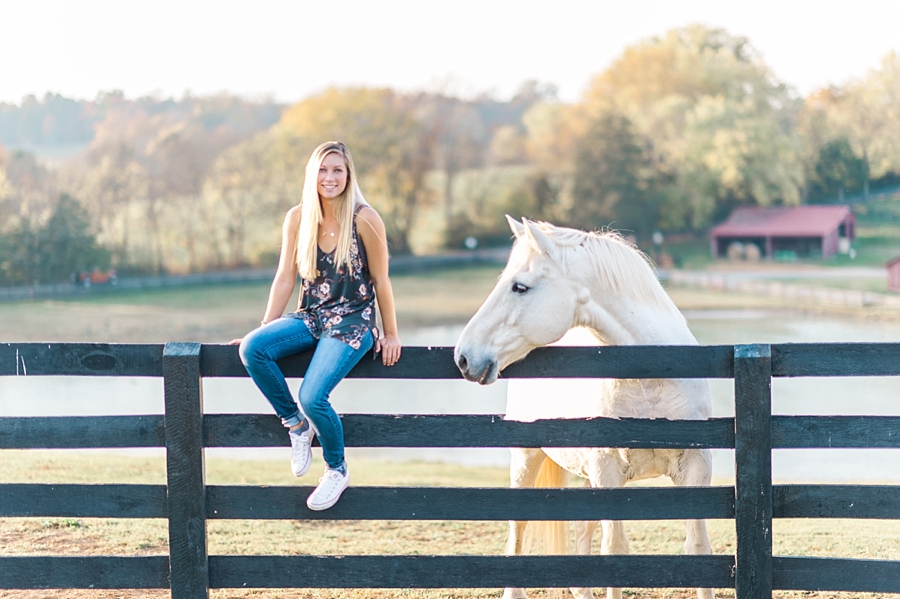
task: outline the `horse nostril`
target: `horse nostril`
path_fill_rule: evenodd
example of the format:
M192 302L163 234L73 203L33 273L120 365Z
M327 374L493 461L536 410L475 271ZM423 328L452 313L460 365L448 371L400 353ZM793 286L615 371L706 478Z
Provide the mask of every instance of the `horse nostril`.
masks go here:
M467 368L467 360L464 355L460 355L458 359L457 360L457 364L458 368L462 371L465 371Z

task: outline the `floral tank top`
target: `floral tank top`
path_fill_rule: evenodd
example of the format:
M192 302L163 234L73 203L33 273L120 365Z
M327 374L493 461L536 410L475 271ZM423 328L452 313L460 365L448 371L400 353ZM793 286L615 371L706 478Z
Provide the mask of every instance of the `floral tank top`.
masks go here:
M374 286L369 271L365 248L357 234L356 217L363 206L359 205L355 210L351 229L350 260L351 270L344 265L339 268L335 265L336 250L326 254L317 244L317 259L316 278L312 282L303 278L300 293L300 304L295 316L301 318L316 338L330 337L341 341L358 350L361 342L370 330L377 340L378 334L376 326L374 306L375 302Z

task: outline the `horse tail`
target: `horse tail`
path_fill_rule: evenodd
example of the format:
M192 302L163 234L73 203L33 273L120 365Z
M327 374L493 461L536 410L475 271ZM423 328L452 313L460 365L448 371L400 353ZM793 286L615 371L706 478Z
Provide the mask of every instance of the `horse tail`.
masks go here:
M539 554L562 555L567 554L569 530L568 523L563 521L528 521L523 534L523 552L527 554ZM548 457L543 461L534 484L534 488L561 488L565 486L565 470Z

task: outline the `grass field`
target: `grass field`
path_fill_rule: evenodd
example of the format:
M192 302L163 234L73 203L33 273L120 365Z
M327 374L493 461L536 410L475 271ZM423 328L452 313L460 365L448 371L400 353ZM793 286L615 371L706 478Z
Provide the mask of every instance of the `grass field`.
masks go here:
M114 292L65 299L0 303L0 337L5 341L59 341L82 342L158 343L169 341L198 341L208 343L223 343L240 336L257 326L264 312L269 285L265 283L186 287ZM393 275L392 279L402 337L403 329L464 322L475 312L491 290L501 270L500 265L454 269L411 275ZM296 308L295 296L289 303L289 311Z
M197 341L207 343L225 343L256 327L265 309L268 284L257 283L187 287L115 292L62 299L0 303L0 341L31 341L145 343L163 343L169 341ZM502 267L490 265L392 276L401 335L411 328L464 323L473 315L496 283ZM791 299L676 287L670 287L668 292L681 310L760 308L798 308ZM824 284L853 286L852 280L836 277ZM296 305L296 299L291 299L289 309ZM825 309L809 306L811 312Z

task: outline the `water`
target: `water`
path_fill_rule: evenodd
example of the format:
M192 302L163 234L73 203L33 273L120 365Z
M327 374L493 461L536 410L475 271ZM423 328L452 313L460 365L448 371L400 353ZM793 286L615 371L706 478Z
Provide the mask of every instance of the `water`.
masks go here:
M161 379L97 377L0 377L0 416L138 414L163 413L163 388ZM900 342L900 324L833 318L812 318L786 312L756 311L701 311L685 313L701 344L809 342ZM463 381L391 381L346 379L334 392L332 402L341 413L502 414L505 410L507 383L502 380L487 388ZM861 378L773 379L773 414L859 414L900 415L900 377L867 377ZM900 455L894 450L866 450L776 450L773 454L773 476L782 481L900 481ZM508 465L508 451L501 449L349 449L348 458L363 457L374 459L450 461L473 465ZM212 413L271 413L271 409L249 379L205 379L204 384L205 411ZM462 329L460 325L403 332L405 345L453 345ZM733 416L733 384L731 380L712 380L713 416ZM286 448L268 449L211 449L208 454L234 457L286 459ZM733 451L714 451L714 476L724 478L733 478ZM295 394L299 380L289 382Z

